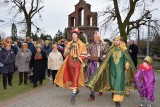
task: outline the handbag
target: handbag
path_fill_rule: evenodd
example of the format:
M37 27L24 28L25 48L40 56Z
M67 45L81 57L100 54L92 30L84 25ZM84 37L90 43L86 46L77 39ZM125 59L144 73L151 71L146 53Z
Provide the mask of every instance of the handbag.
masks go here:
M1 61L0 64L1 69L4 65ZM6 61L7 60L10 53L10 51L5 60Z

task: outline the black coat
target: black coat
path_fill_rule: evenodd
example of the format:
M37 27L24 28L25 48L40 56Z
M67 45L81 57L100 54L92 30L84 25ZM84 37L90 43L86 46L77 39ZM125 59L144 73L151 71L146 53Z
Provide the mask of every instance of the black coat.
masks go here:
M129 46L129 53L133 61L135 66L137 67L138 62L137 59L138 50L138 46L134 44L133 44ZM130 52L131 49L132 52Z
M36 52L33 53L30 61L30 67L33 68L33 81L35 82L40 81L44 79L45 79L45 71L47 68L47 56L45 52L41 51L42 57L42 59L36 60L34 58L36 54Z

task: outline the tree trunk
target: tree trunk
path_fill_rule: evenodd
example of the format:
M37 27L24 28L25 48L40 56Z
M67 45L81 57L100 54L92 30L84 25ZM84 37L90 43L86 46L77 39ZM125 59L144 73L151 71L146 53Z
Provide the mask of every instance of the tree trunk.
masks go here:
M26 36L29 36L30 38L31 34L31 23L27 23L27 27Z
M120 36L122 37L124 42L127 43L127 33L125 31L125 27L121 26L119 26Z
M31 31L32 26L31 28L32 25L31 18L30 16L26 14L25 16L26 18L26 28L27 26L26 36L29 36L30 37L32 32Z

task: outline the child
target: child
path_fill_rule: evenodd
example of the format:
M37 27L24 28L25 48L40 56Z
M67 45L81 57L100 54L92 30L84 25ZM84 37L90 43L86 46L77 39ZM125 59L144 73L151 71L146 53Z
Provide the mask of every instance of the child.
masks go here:
M139 92L141 99L140 103L140 107L144 107L144 98L146 98L148 103L147 102L147 107L152 107L150 102L153 102L154 100L154 86L155 82L154 69L153 70L152 65L153 59L151 57L147 56L146 56L144 60L143 61L143 62L139 67L137 72L135 76L135 85L137 89Z

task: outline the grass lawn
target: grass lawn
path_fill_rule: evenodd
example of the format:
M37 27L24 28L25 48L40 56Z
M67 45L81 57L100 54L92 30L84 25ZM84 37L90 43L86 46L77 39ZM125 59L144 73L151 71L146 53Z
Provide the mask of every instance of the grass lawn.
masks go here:
M33 88L33 85L28 82L28 85L23 85L25 84L19 85L18 84L18 78L19 80L18 74L16 71L13 75L13 86L7 86L7 90L3 90L2 76L0 73L0 102L6 100L7 100L16 96L22 94L26 92L28 92L35 89L48 85L51 81L50 80L46 78L43 83L44 84L40 86L39 84L37 88Z

